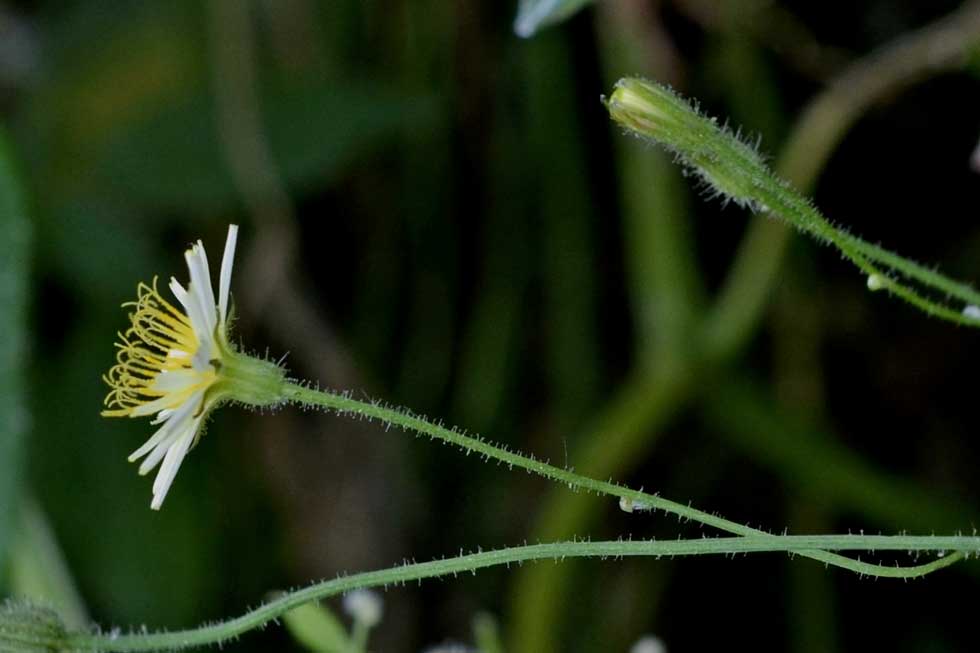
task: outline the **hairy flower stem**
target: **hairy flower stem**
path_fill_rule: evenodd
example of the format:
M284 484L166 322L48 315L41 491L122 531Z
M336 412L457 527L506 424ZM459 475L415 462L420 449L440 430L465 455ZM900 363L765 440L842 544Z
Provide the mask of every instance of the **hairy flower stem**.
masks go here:
M606 103L612 119L637 136L659 144L675 154L681 163L699 175L713 192L722 198L784 220L819 241L833 245L869 278L875 280L874 289L884 289L929 315L962 325L980 327L980 321L963 312L964 307L980 304L980 294L967 285L953 280L914 262L865 241L832 224L802 195L770 171L758 153L735 134L699 112L694 106L666 87L650 81L627 78L619 81ZM929 295L939 294L942 299L935 299Z
M574 490L584 490L618 498L623 509L660 510L735 534L737 536L664 541L579 541L544 543L460 555L452 558L403 565L325 581L283 595L239 617L182 631L120 634L70 632L30 606L11 605L0 611L0 650L17 653L41 650L124 652L174 650L220 644L274 620L297 606L360 588L381 587L527 561L638 556L656 557L771 552L798 554L871 577L915 578L948 566L968 556L980 554L980 536L773 535L650 494L585 477L450 428L435 424L408 411L287 382L282 387L280 400L382 422L483 456L564 484ZM931 553L939 557L926 563L909 566L872 564L841 555L835 551Z
M377 420L460 448L468 453L476 453L509 466L516 467L566 485L571 489L592 492L613 497L650 510L659 510L740 536L770 535L765 532L661 497L624 487L612 482L593 479L519 453L462 432L433 423L404 409L392 408L376 402L361 401L348 396L317 390L294 383L285 385L283 395L284 399L301 404L335 411L339 414L358 416ZM862 563L838 554L819 550L802 550L798 554L832 565L864 574L888 576L896 572L895 568ZM946 561L963 554L954 552Z
M527 561L584 557L598 558L683 556L764 552L786 552L804 554L816 550L827 550L936 552L942 556L927 564L914 567L884 568L857 562L855 570L867 574L906 578L919 576L949 565L964 554L942 555L949 551L980 553L980 537L830 535L826 536L783 536L761 535L745 537L701 538L692 540L644 541L566 542L529 545L461 555L456 557L394 567L388 569L357 574L319 583L284 595L237 618L184 631L124 634L70 634L39 642L36 630L23 633L0 626L0 643L14 644L9 650L36 650L25 646L48 645L51 650L118 652L173 650L218 644L271 622L297 606L360 588L381 587ZM16 648L18 643L24 644L25 649Z

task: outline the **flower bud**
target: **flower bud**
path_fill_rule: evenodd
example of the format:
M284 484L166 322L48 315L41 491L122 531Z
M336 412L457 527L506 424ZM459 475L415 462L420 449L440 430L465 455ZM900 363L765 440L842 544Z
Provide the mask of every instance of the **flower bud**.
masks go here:
M721 127L713 120L701 115L693 106L667 87L642 80L629 78L620 80L606 104L612 118L637 136L655 141L673 152L709 184L717 194L740 205L747 205L757 210L769 210L769 200L759 201L761 182L769 174L755 149Z

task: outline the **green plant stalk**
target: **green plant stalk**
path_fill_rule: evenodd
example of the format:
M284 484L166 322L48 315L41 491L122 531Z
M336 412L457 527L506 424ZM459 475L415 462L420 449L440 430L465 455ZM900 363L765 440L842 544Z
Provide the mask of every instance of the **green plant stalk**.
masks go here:
M792 233L785 223L757 215L745 237L726 280L702 327L696 353L706 365L682 374L648 376L632 375L612 397L587 435L588 455L575 455L591 475L603 478L618 474L648 448L662 426L694 399L694 392L711 372L736 356L756 330L780 270L782 257ZM814 185L834 149L856 120L870 107L939 72L962 67L966 54L980 39L980 3L973 2L925 27L899 37L879 50L853 63L810 103L794 127L777 163L778 172L805 192ZM551 637L557 613L554 589L568 570L564 567L537 567L521 573L512 611L512 647L526 652L555 648ZM630 2L610 2L601 6L617 25L603 46L620 70L651 70L649 62L632 60L639 44L656 41L648 34L638 34L649 18L641 11L634 13ZM550 494L535 532L544 540L561 539L579 531L592 514L591 505L581 494ZM669 78L671 69L653 67L659 80Z
M666 153L645 151L622 139L615 139L612 163L617 171L626 280L634 340L634 363L630 376L614 390L584 428L568 440L569 450L581 473L599 478L623 477L656 446L664 427L686 405L690 390L690 364L707 295L696 258L688 211L688 187ZM568 592L569 578L576 573L576 565L536 565L516 572L506 618L508 649L514 653L560 650L557 637L568 618L559 598ZM667 49L657 48L658 36L650 27L650 6L630 0L612 0L597 6L597 24L604 77L612 84L624 70L646 70L668 79L677 71ZM555 487L543 495L531 533L533 541L559 541L585 531L601 507L586 496Z
M583 432L573 460L581 461L582 474L598 478L618 477L647 455L668 422L687 406L693 394L691 370L680 366L668 368L662 363L655 371L637 371L624 380ZM509 621L509 651L533 653L561 648L553 638L560 611L558 598L566 592L567 567L538 566L517 572ZM555 541L567 539L585 531L587 525L595 520L602 507L584 493L563 492L560 486L545 494L533 532L535 541ZM664 363L681 362L676 359L664 359Z
M728 275L700 330L695 354L707 364L693 374L687 369L683 374L632 375L614 395L586 435L589 455L600 453L599 460L579 454L575 456L592 475L602 478L617 474L650 447L651 440L669 420L692 401L700 380L738 354L758 327L792 233L785 223L757 215L745 236ZM900 37L850 65L810 102L793 128L777 163L778 172L804 192L810 191L836 147L859 117L874 105L895 96L908 87L944 71L961 68L980 39L980 2L974 1L930 24ZM555 648L545 632L553 631L555 585L567 569L540 567L521 574L514 601L511 642L515 650L534 651ZM638 44L657 40L642 29L649 19L642 11L634 12L632 2L607 2L601 6L617 25L603 47L619 65L619 70L652 70L649 62L635 60ZM592 514L590 504L580 494L549 494L536 534L543 540L561 539L581 530ZM653 66L657 78L668 79L672 68ZM646 395L648 402L635 400Z
M67 627L83 628L90 620L87 611L46 515L34 497L24 497L20 510L20 527L15 535L9 554L10 577L9 588L14 596L23 596L45 601L57 610Z
M876 278L878 286L930 315L965 326L980 327L980 321L963 314L962 309L929 298L919 289L904 282L909 280L959 300L965 305L980 304L980 294L971 288L888 251L865 242L830 223L809 201L770 171L754 148L745 143L734 134L703 115L674 92L658 84L637 79L622 79L606 103L613 120L640 137L660 144L676 154L681 162L696 172L719 197L785 220L802 232L834 246L870 278Z
M579 135L582 131L581 116L568 109L577 102L573 92L577 70L573 64L572 49L565 34L554 32L541 36L526 46L522 94L526 97L527 133L522 136L527 142L520 145L533 158L534 208L544 230L540 270L543 286L543 314L549 331L544 339L546 356L545 370L549 400L549 420L555 430L564 431L577 422L594 402L600 386L601 368L597 329L596 255L592 227L593 207L588 185L581 182L589 176L588 155Z
M350 637L350 643L348 648L344 653L366 653L370 629L368 625L360 621L356 621L353 625Z
M980 0L971 0L953 12L924 27L898 37L883 47L853 63L831 81L827 88L809 103L793 129L776 165L780 176L790 181L800 192L810 192L835 149L858 119L873 106L896 96L907 88L944 72L962 68L980 43ZM755 330L779 270L791 233L785 223L756 216L743 240L731 269L714 305L703 335L706 352L714 359L728 359L740 349Z
M792 416L791 412L774 408L771 395L750 378L738 373L712 383L707 400L700 406L700 416L705 428L716 434L717 438L782 478L785 486L811 495L822 505L842 513L859 515L875 526L925 531L953 529L977 522L978 516L970 506L933 489L921 487L912 480L890 474L866 461L821 427L818 422Z
M26 377L28 345L28 303L32 230L27 211L20 172L5 130L0 129L0 231L3 235L0 245L0 331L3 335L0 339L0 561L4 560L15 528L22 482L25 441L30 419L27 408ZM4 574L4 566L0 564L0 582Z
M687 191L680 172L665 153L660 157L619 142L616 151L621 180L620 191L624 224L624 238L631 309L635 326L638 364L649 371L661 366L683 365L689 362L695 345L693 335L702 316L705 292L691 240L689 213L686 198Z
M935 553L941 556L929 563L915 567L886 568L889 576L900 578L916 577L950 565L965 553L980 554L980 537L828 535L816 536L763 536L703 538L693 540L570 542L528 545L492 551L483 551L440 560L404 565L382 570L362 573L323 582L286 594L237 618L188 630L140 634L69 634L62 641L32 642L50 645L52 650L122 652L173 650L221 643L269 623L295 607L360 588L382 587L484 569L489 567L549 559L558 562L566 558L666 557L771 552L805 553L814 550L865 551L903 551L915 553ZM879 566L856 562L856 571L873 575L883 575ZM1 631L5 637L20 641L15 633Z
M694 344L692 334L704 308L706 292L696 256L687 187L679 170L665 153L653 153L617 138L613 143L623 226L623 241L630 305L636 332L636 349L640 365L653 370L667 358L687 360ZM612 84L624 70L647 70L659 78L672 79L679 75L665 48L651 46L663 37L651 28L650 8L628 0L613 0L599 7L598 22L604 77Z
M661 510L682 519L694 521L733 534L745 536L767 535L766 532L654 495L627 488L614 483L585 477L567 469L560 468L453 429L432 423L406 410L394 408L375 402L359 401L348 396L316 390L296 383L287 383L283 390L283 399L305 405L334 411L340 414L378 420L389 426L395 426L460 448L468 454L480 454L486 461L495 460L512 468L518 468L565 485L569 488L617 498L648 510ZM824 551L800 551L804 556L859 573L870 574L869 566L846 557ZM880 575L889 575L894 569L880 566Z

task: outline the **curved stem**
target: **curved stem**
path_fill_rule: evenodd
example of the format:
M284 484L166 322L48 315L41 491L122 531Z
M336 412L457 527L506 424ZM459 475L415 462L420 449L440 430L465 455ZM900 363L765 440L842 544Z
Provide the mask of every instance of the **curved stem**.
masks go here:
M560 468L454 429L435 424L405 409L393 408L380 403L356 400L348 396L317 390L295 383L288 383L283 392L284 399L307 405L335 411L339 414L350 415L377 420L460 448L468 454L475 453L483 456L485 460L493 460L566 485L570 488L618 498L629 505L649 510L659 510L730 533L743 536L769 535L765 532L655 495L631 489L609 481L601 481L580 475L569 469ZM799 551L804 556L859 573L887 575L893 570L887 567L868 566L837 554L818 550Z
M972 49L980 43L980 2L973 0L954 12L923 28L902 36L850 66L832 81L827 88L810 103L797 123L776 165L776 172L805 194L812 189L831 155L852 125L872 106L933 75L961 67ZM784 225L757 215L744 238L730 272L712 310L705 331L705 346L714 358L727 358L741 348L754 331L778 274L791 232Z
M701 114L689 103L666 87L639 79L624 79L619 81L607 105L613 119L639 136L658 143L676 154L681 161L704 179L719 196L753 208L759 212L777 216L819 241L832 244L870 278L878 279L877 288L883 288L929 315L966 326L980 327L980 321L963 314L964 306L980 303L980 295L964 284L956 282L883 249L864 242L831 223L807 199L770 171L757 152L731 132ZM944 301L931 300L924 292L928 290L947 293ZM951 296L962 303L957 307L948 303Z
M462 555L451 558L411 564L357 574L319 583L284 595L237 618L182 631L135 634L70 634L62 641L48 643L59 650L115 652L174 650L221 643L272 621L291 609L310 601L321 600L358 588L383 587L503 565L550 559L557 562L565 558L600 558L685 556L771 552L804 553L816 549L851 551L904 551L916 553L936 552L942 556L931 562L913 567L884 568L855 561L855 571L877 576L884 575L899 578L917 577L947 566L960 559L964 553L980 554L980 537L971 537L830 535L826 536L763 536L731 537L668 541L640 541L566 542L529 545Z
M624 471L638 462L663 431L663 426L698 398L696 392L702 381L737 356L758 328L780 270L791 232L784 223L757 215L746 233L722 288L694 333L692 361L670 361L688 365L680 373L652 374L638 368L613 395L581 438L585 448L573 457L594 477L623 476ZM980 40L980 3L972 2L935 23L899 37L847 67L808 106L794 126L776 166L778 174L808 193L843 136L867 109L933 73L959 67L972 46ZM511 611L511 645L514 650L534 653L559 647L554 636L559 610L556 599L570 570L565 567L537 567L519 574ZM547 496L534 532L543 540L560 540L580 531L595 515L582 495L555 492ZM615 58L632 47L635 27L644 24L632 10L624 23L609 21L611 38L602 48ZM631 60L618 71L645 71L661 81L673 81L658 68ZM607 18L619 18L617 8L635 3L601 3ZM655 35L646 34L646 42L657 42Z

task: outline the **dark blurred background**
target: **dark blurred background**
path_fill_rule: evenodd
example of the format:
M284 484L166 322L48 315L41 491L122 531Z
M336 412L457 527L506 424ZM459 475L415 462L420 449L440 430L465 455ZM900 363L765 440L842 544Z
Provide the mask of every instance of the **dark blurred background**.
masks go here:
M638 74L672 84L708 112L743 128L775 162L807 103L852 63L962 6L958 2L859 0L846 3L674 0L606 0L524 40L513 33L516 2L311 0L126 2L17 2L0 4L0 108L22 176L33 232L28 390L31 410L24 492L37 498L91 618L104 626L180 628L239 614L269 593L322 578L471 550L568 537L697 537L710 531L657 514L623 514L611 500L582 496L392 429L287 407L268 416L223 408L183 467L161 513L149 511L150 485L125 459L152 431L148 422L98 417L115 336L139 280L185 276L182 248L200 237L216 261L229 221L243 225L233 287L243 347L285 361L293 376L399 405L583 472L628 483L754 526L797 533L973 531L978 491L975 396L980 347L975 333L931 319L865 288L864 279L834 251L794 235L758 320L722 360L702 365L691 339L726 279L751 215L707 198L656 150L624 136L611 124L599 99L619 77ZM390 589L372 651L416 651L449 640L469 643L475 614L495 614L508 651L626 651L644 633L656 633L672 651L723 650L975 650L974 601L980 565L971 561L916 582L868 580L806 560L762 555L736 558L542 563ZM979 68L969 62L887 97L859 117L814 183L815 202L835 223L966 281L978 278L980 182L969 161L980 132ZM230 644L232 651L300 650L283 628L269 628Z

